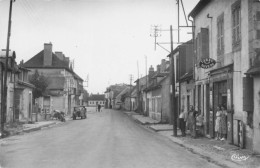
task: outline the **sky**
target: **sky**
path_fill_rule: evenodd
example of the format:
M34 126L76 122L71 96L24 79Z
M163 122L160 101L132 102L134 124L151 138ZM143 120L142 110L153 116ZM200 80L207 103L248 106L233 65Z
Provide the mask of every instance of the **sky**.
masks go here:
M17 62L24 60L25 62L42 50L45 43L53 43L53 52L58 51L62 51L70 60L74 60L74 71L83 79L89 82L84 82L84 88L90 93L103 93L109 85L123 83L130 84L130 75L133 75L133 81L146 74L146 59L147 61L147 70L151 65L154 67L161 62L161 59L167 59L168 52L161 47L157 46L155 51L154 38L149 35L153 33L152 25L158 25L163 30L157 40L165 49L170 50L170 36L169 28L171 24L174 30L178 28L177 21L177 7L176 0L16 0L13 4L12 23L10 45L10 49L16 52ZM10 0L0 0L0 49L6 48L8 20L8 13ZM191 29L182 28L180 31L180 42L184 42L191 39ZM185 11L187 15L195 6L199 0L183 0ZM177 35L177 31L173 31L174 42L178 42ZM180 20L181 25L185 25L185 21L182 12ZM174 49L178 45L174 43Z

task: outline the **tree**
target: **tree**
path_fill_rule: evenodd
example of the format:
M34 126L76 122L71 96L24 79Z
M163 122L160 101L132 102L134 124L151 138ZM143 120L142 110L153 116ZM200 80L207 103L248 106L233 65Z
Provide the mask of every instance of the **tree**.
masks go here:
M34 74L30 76L29 82L35 86L34 90L33 91L33 96L34 98L38 98L44 95L45 92L47 87L48 87L48 79L43 75L41 73L41 76L37 70L36 70Z

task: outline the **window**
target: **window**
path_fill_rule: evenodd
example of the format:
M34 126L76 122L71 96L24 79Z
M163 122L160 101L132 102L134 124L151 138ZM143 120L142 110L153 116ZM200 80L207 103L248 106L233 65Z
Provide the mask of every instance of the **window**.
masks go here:
M240 46L241 36L241 1L239 0L233 4L232 7L232 43L233 49L239 46Z
M256 39L259 40L260 40L260 30L257 30L256 33Z
M260 11L257 11L256 14L256 20L259 21L260 21Z
M224 52L224 13L220 15L217 19L217 53L218 55L222 55Z

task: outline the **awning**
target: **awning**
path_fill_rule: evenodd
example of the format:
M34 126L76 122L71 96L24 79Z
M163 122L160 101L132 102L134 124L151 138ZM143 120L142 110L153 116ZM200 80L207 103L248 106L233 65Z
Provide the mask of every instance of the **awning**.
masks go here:
M251 75L255 75L260 74L260 67L253 67L249 69L245 74Z

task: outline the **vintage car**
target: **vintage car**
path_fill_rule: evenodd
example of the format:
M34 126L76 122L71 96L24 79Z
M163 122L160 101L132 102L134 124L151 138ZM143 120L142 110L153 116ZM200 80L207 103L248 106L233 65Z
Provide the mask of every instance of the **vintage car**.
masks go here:
M86 119L87 117L87 108L84 106L76 106L77 107L74 107L73 112L73 116L72 116L74 121L75 119L76 121L77 117L80 117L82 119Z

